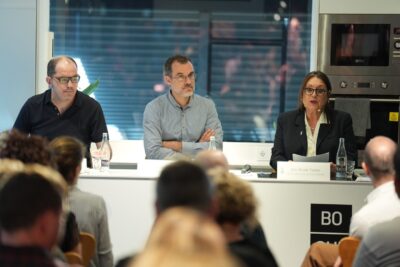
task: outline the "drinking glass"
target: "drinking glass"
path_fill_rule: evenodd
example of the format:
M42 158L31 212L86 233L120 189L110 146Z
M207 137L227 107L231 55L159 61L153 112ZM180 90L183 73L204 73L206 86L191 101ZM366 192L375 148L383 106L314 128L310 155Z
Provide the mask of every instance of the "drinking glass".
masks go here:
M346 179L348 180L352 180L355 167L355 161L349 160L347 161L346 172Z
M99 149L95 148L91 148L91 150L92 166L93 169L96 170L100 171L101 169L101 155Z

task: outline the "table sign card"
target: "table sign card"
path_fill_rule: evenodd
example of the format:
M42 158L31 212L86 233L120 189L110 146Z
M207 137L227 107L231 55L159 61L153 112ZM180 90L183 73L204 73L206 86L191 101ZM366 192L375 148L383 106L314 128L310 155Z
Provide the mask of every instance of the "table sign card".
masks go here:
M283 180L304 181L330 181L330 163L312 162L295 162L291 161L289 162L277 161L277 179Z

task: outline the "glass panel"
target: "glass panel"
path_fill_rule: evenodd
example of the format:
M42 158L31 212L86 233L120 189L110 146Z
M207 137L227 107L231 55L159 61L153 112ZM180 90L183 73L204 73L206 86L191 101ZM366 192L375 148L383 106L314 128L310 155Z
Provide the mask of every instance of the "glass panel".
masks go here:
M309 67L310 17L307 13L308 0L294 1L260 1L260 9L245 13L239 9L234 11L234 5L230 5L230 13L223 12L199 1L181 1L179 8L193 11L173 10L173 5L166 5L167 1L150 3L145 1L139 1L143 6L121 1L114 5L112 1L98 1L95 6L81 4L78 8L75 2L51 1L50 30L55 33L54 48L54 55L67 54L77 59L81 76L80 87L84 88L91 82L99 80L100 84L93 96L101 103L109 126L111 139L143 139L142 116L145 105L159 95L168 91L162 76L162 67L166 58L178 52L190 56L199 75L197 82L197 93L211 97L216 103L225 134L224 141L273 141L275 130L275 122L279 112L296 108L298 88L303 77ZM285 13L289 5L291 10L302 10L300 14ZM170 10L157 9L156 6L168 6ZM192 2L197 3L190 9ZM228 6L230 1L224 1Z

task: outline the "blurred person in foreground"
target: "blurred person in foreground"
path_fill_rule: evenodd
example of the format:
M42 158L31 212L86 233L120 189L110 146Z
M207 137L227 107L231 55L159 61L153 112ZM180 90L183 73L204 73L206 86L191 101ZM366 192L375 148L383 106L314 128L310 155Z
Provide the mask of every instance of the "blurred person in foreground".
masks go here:
M55 259L51 256L50 252L56 245L62 230L63 201L68 187L59 174L53 169L36 164L29 166L25 166L22 170L10 171L5 173L0 182L0 222L1 228L0 241L0 266L7 267L23 266L38 267L44 267L67 266L67 265Z
M100 147L102 139L102 133L108 132L103 112L99 103L94 99L86 95L78 90L78 85L80 78L78 71L78 65L72 57L63 55L54 57L48 62L46 82L50 88L43 93L36 95L28 99L22 107L15 122L13 127L25 133L39 135L43 136L51 140L59 136L66 135L75 137L80 140L85 144L89 167L91 166L90 155L89 151L91 142L96 143L97 147Z
M159 217L170 208L178 207L182 207L197 211L211 218L214 218L218 212L218 205L214 196L214 187L204 169L197 165L189 161L177 161L168 165L163 169L156 182L156 197L155 204L156 218L155 225L156 225ZM120 259L116 266L121 267L126 266L132 257L125 257L127 258Z
M400 202L396 194L394 181L395 179L395 173L393 161L397 146L395 142L388 137L378 136L370 140L365 147L364 161L362 167L364 171L371 179L373 189L366 198L366 203L361 209L354 213L351 219L349 235L362 239L372 226L382 222L391 220L400 215ZM301 266L304 267L316 267L333 266L337 267L341 266L341 259L340 259L337 245L323 242L314 242L311 246L306 255Z
M299 106L297 110L286 112L279 115L277 122L277 127L270 162L271 167L277 170L277 161L288 161L293 160L292 155L296 154L304 156L313 156L329 152L329 160L331 163L331 173L336 173L336 155L339 143L339 138L343 137L345 140L345 144L348 160L357 160L357 152L355 138L352 125L352 119L349 113L332 109L328 103L332 88L329 79L326 74L320 71L313 71L306 75L301 85L299 93Z
M96 246L95 253L90 263L90 266L97 267L109 267L113 266L113 259L112 248L109 231L107 211L104 199L100 196L79 190L77 186L77 183L81 169L81 165L85 152L85 147L78 139L67 136L63 136L53 139L50 143L50 148L53 154L59 170L68 185L68 193L67 202L71 211L75 214L78 225L81 231L93 234L96 240Z
M209 170L213 168L218 167L222 168L228 171L229 169L229 164L226 157L222 151L218 150L203 150L198 153L195 158L195 162L199 164L200 166L206 170Z
M152 266L163 267L241 267L232 256L227 249L225 239L220 229L211 218L200 212L189 208L179 207L175 207L167 210L159 216L154 226L143 251L136 256L130 267L148 267Z
M175 55L166 60L163 71L164 81L170 88L167 93L156 98L146 105L143 116L144 144L146 158L151 159L162 159L174 157L175 154L183 154L192 157L201 150L208 148L211 135L215 136L217 148L222 149L223 134L221 124L214 104L211 100L196 94L195 93L195 84L196 76L192 62L188 57L181 55Z
M203 150L197 154L194 161L207 171L209 171L215 168L221 168L229 173L229 164L223 152L219 150ZM269 251L264 231L261 225L257 219L256 221L251 223L243 222L241 225L241 233L244 237L249 239L261 248L262 250Z
M357 251L353 265L355 267L364 267L387 266L400 266L400 222L400 215L390 220L386 221L371 227L363 239ZM400 198L400 150L397 146L397 150L394 157L395 179L395 190L398 197Z
M5 131L0 134L0 159L14 159L26 164L34 163L53 168L53 169L57 169L57 164L49 147L49 143L44 137L35 135L30 135L20 132L13 128L11 131ZM52 251L58 258L65 260L62 252L75 251L73 252L81 253L78 224L77 225L74 213L67 210L65 218L66 221L63 225L65 234L59 241L59 249L57 248Z
M248 267L273 267L278 266L274 257L268 247L266 249L262 249L250 239L242 235L240 226L244 223L255 226L257 223L256 215L257 203L254 193L249 183L222 169L212 169L210 173L216 188L215 191L216 197L219 204L219 212L216 217L216 221L221 227L229 246L231 252L236 256Z

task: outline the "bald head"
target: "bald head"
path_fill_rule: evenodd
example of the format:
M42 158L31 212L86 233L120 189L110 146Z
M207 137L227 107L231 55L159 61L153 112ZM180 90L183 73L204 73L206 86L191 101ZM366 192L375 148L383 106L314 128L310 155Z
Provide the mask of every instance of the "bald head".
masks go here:
M213 169L211 168L219 167L223 168L227 170L229 169L229 165L227 160L225 156L222 151L216 150L204 150L200 152L196 156L195 160L198 164L206 170Z
M393 159L397 148L397 144L389 138L382 136L377 136L369 141L366 146L365 151L364 162L367 166L371 174L373 180L378 180L383 177L392 176L394 179L394 168Z

